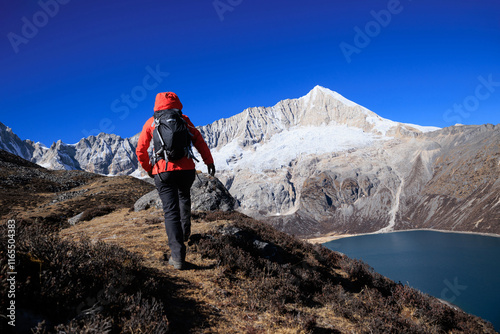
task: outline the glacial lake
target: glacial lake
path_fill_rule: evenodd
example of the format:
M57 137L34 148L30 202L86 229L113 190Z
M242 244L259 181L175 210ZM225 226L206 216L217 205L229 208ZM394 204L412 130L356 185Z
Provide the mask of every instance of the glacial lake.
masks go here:
M343 253L352 258L360 259L372 267L377 272L395 281L408 285L426 293L452 303L468 313L476 315L491 322L494 326L496 331L500 331L500 237L495 237L471 234L453 233L447 233L432 231L406 231L381 234L374 234L343 238L331 241L323 244L327 248Z

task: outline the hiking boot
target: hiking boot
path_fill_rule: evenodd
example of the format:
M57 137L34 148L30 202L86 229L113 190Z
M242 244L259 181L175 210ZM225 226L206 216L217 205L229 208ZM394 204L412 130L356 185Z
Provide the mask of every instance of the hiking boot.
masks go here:
M184 263L185 262L181 261L174 260L171 256L168 262L168 263L174 267L175 269L180 270L184 269Z

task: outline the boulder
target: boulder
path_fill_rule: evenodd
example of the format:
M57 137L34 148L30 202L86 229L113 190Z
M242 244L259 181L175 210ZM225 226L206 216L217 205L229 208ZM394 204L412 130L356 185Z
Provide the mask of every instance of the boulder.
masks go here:
M68 220L68 223L72 226L76 225L80 220L83 215L84 212L81 212L81 213L73 217Z
M191 209L194 211L230 211L234 210L236 203L235 199L231 195L222 183L215 177L205 174L199 173L196 177L191 190ZM139 211L148 209L152 207L158 208L162 208L162 203L157 190L153 190L140 198L134 205L134 210Z
M146 210L152 207L158 208L162 208L162 203L157 190L156 189L144 195L135 202L134 207L134 211L139 211Z
M235 200L220 180L207 174L199 173L196 178L191 189L191 200L192 202L191 207L193 211L233 211L235 208L236 202Z

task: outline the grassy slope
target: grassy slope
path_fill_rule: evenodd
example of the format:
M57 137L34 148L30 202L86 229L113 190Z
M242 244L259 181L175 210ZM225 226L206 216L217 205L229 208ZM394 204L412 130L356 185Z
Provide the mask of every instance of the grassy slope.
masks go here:
M187 257L192 266L187 271L174 271L165 261L166 239L160 211L152 209L137 213L124 208L114 212L60 231L59 235L47 234L33 226L18 235L19 272L25 273L19 279L19 306L31 299L30 305L37 305L36 312L66 330L93 331L162 333L167 327L175 333L371 333L447 333L494 332L491 326L477 318L447 307L437 300L405 286L393 282L373 272L365 265L322 247L301 241L238 213L199 213L194 215L193 230Z
M36 333L54 332L54 327L69 333L162 333L168 330L174 333L370 333L447 333L494 332L492 326L477 318L445 306L440 302L417 291L393 282L373 272L365 265L322 247L301 241L238 213L198 213L193 216L193 232L189 245L187 259L191 264L190 270L175 271L165 263L167 246L161 211L153 209L136 213L129 209L138 197L152 189L151 185L129 177L109 178L78 171L49 171L0 151L0 199L2 206L0 230L0 292L3 297L7 291L7 273L5 220L15 218L18 226L16 233L16 299L18 322L35 326L40 322ZM66 219L87 209L91 220L70 227ZM0 327L2 334L6 328L5 318L1 317ZM7 298L1 298L0 308L6 310ZM106 215L91 218L98 213ZM103 206L105 210L94 210Z
M48 170L0 149L0 220L14 219L28 223L39 222L53 227L57 229L69 226L68 219L88 209L104 206L113 209L125 207L132 207L136 200L144 194L154 189L152 185L129 176L107 177L82 171Z

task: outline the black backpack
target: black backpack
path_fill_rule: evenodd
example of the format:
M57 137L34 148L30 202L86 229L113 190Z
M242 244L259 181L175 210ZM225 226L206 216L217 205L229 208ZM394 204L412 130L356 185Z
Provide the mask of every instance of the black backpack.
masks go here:
M191 147L191 134L188 129L187 123L182 117L182 112L178 109L168 109L166 110L158 111L154 113L155 128L153 132L153 141L156 161L163 159L167 161L176 161L186 156L192 158L193 158Z

